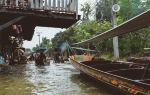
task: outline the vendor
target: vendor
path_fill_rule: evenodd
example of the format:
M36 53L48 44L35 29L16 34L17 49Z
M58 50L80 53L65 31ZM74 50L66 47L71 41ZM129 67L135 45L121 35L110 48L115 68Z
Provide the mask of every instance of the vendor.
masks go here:
M3 55L2 57L0 53L0 65L3 65L5 63L4 59Z

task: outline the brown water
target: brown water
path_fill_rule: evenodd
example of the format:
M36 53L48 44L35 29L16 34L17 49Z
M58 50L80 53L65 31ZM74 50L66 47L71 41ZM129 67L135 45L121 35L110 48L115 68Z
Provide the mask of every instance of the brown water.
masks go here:
M12 66L5 69L5 72L1 72L0 75L0 95L123 95L108 87L93 81L94 80L89 79L89 77L84 76L79 73L71 64L52 64L49 66L36 66L33 64L28 64L26 65L22 65Z

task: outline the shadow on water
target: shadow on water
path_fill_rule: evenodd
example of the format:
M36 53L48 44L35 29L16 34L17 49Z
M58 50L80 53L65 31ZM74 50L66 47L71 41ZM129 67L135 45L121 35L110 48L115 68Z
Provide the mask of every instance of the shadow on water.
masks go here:
M32 92L32 84L28 81L25 79L25 65L17 65L13 66L9 66L5 68L2 69L0 73L0 95L33 95Z
M80 90L81 88L83 92L87 94L84 95L126 95L122 93L116 89L113 88L101 82L97 81L94 79L90 77L89 76L82 73L80 74L74 74L71 76L71 80L72 82L77 84L80 88Z

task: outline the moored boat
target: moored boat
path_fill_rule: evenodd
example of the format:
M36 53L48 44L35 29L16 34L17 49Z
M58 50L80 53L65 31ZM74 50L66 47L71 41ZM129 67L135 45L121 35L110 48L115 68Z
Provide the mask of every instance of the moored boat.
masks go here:
M70 56L70 60L74 67L75 67L82 72L94 78L99 81L103 82L115 88L117 88L126 93L130 95L150 95L150 59L144 59L144 60L132 58L130 61L131 62L125 62L111 61L102 59L96 60L92 60L94 59L93 55L92 57L88 56L79 56L75 55L77 56ZM91 38L87 39L87 40L72 44L72 45L76 45L80 46L82 43L82 46L88 44L92 42L98 42L114 37L126 34L150 26L150 20L149 18L150 14L150 10L146 10L148 11L144 12L130 20L127 21L120 25L116 27L106 31ZM117 56L116 59L118 59ZM137 24L138 22L138 26Z
M107 84L115 88L119 89L125 93L127 94L140 95L150 95L150 69L146 69L145 67L132 62L118 62L101 59L97 60L85 61L81 62L77 61L75 57L70 57L70 60L74 67L81 71L82 72L96 79L97 80Z

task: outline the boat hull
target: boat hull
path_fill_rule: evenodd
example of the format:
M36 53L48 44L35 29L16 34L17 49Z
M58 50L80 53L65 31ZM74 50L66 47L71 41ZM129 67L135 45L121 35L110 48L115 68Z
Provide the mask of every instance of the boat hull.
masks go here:
M137 82L130 79L129 79L119 76L106 72L102 71L86 65L71 58L70 59L70 60L74 67L81 71L82 72L90 76L91 77L92 77L99 81L109 85L113 87L123 91L123 92L127 94L140 95L150 95L150 86L142 83L141 82Z

